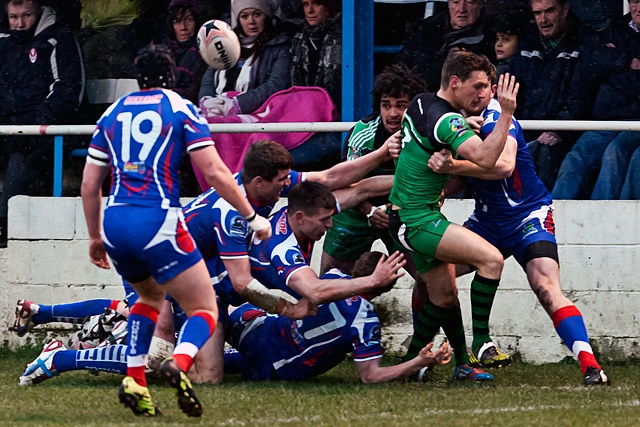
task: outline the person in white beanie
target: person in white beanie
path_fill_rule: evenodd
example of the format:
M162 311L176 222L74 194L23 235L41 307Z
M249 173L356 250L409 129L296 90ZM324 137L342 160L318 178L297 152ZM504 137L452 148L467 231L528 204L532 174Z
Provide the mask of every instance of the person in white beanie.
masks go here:
M204 115L209 117L218 116L226 116L254 112L274 93L291 87L289 73L291 60L290 51L290 38L279 30L279 21L275 16L276 6L269 0L232 0L231 5L232 22L237 22L234 28L241 42L241 54L238 63L230 70L216 70L209 68L203 78L199 95L201 108ZM227 96L229 92L238 94L234 96Z

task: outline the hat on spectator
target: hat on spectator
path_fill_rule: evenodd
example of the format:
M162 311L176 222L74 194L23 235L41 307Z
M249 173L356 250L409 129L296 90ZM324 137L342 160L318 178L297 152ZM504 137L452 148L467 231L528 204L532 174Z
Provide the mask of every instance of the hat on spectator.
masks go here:
M526 18L518 14L504 14L500 15L496 15L494 18L494 23L491 29L495 33L501 33L513 35L520 35L526 27L528 23L526 20Z
M232 0L231 5L231 9L232 15L235 19L241 11L248 8L253 8L258 9L270 18L274 17L274 7L270 0Z

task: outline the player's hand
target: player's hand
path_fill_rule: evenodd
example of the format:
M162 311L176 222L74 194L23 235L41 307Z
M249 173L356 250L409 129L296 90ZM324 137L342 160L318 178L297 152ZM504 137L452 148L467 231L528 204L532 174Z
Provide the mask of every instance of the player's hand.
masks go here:
M306 298L302 297L296 304L286 303L285 311L283 315L293 320L297 320L302 319L309 316L315 316L318 311L318 306Z
M369 221L370 226L381 229L387 229L389 224L389 217L387 213L387 206L381 206L377 208L373 212L368 218L368 223Z
M268 239L271 235L271 225L269 221L265 218L257 214L252 220L248 222L249 227L255 232L253 238L254 242L257 240L263 240Z
M102 239L91 239L89 243L89 253L91 262L95 265L101 268L106 269L110 269L110 266L105 248Z
M392 159L398 159L399 155L402 150L401 131L399 130L389 137L384 143L388 145L388 151Z
M497 87L497 97L502 109L502 113L514 114L517 104L516 100L519 87L519 83L516 82L515 77L507 73L505 73L500 75Z
M385 256L381 257L372 275L373 283L380 287L385 287L404 275L404 272L400 272L400 270L406 263L406 261L403 254L396 250L395 252L385 259Z
M429 158L428 163L428 167L432 170L437 173L441 173L446 174L451 173L454 165L454 160L450 151L445 149L436 152Z
M474 132L478 134L480 133L481 128L484 123L484 118L480 116L468 116L470 117L466 117L466 120L469 125Z
M433 348L433 342L430 342L423 348L419 352L418 356L421 360L421 366L425 367L426 366L442 365L446 364L450 362L452 357L452 350L447 342L443 343L439 349L434 353L430 350Z
M389 156L389 160L393 159L397 159L400 153L401 149L401 130L398 130L389 137L384 143L383 147L386 147L387 152Z
M537 139L537 140L540 144L552 146L556 145L562 142L562 140L560 136L554 132L549 131L542 133Z

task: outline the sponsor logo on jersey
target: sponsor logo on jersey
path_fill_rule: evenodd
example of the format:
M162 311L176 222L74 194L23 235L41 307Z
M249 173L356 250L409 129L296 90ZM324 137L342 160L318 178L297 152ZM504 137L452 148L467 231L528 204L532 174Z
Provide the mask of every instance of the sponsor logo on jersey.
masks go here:
M246 235L245 221L243 217L239 216L235 216L231 221L231 225L229 233L232 236L242 237Z
M300 344L303 340L304 339L302 335L300 333L298 329L298 325L297 322L300 322L302 325L302 320L298 320L300 321L292 321L290 324L291 326L290 330L292 339L297 343L295 344Z
M305 263L305 260L302 254L298 253L296 253L293 258L294 264L300 264Z
M285 234L286 234L288 229L286 220L287 218L287 211L285 211L280 217L277 222L276 225L276 235Z
M138 105L159 104L164 96L161 94L156 94L154 95L144 95L128 96L124 101L124 105Z
M35 48L31 48L29 52L29 59L31 63L35 63L37 59L37 51Z
M126 162L124 165L124 171L126 172L133 173L135 172L143 174L145 173L146 169L144 162Z
M459 117L453 117L449 119L449 124L451 131L456 132L457 132L465 128L465 125L463 120Z

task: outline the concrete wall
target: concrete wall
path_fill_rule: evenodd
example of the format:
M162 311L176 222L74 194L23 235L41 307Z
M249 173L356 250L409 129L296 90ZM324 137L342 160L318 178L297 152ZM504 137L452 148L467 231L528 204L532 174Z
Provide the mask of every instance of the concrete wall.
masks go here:
M638 314L640 303L639 281L637 272L640 261L640 201L558 201L556 205L555 219L561 260L561 276L563 288L570 299L574 301L582 312L593 344L603 360L623 360L630 357L640 358L640 320ZM86 228L79 198L32 198L21 196L10 200L10 241L7 249L0 249L0 343L10 347L23 346L28 338L19 338L6 330L13 323L15 300L25 298L44 303L59 303L98 297L119 298L123 296L120 279L114 270L100 270L89 263ZM494 339L502 350L510 353L519 352L527 362L556 362L570 354L556 334L551 322L532 292L520 267L508 259L490 323ZM405 276L392 292L380 298L377 304L387 322L383 329L389 351L402 351L401 347L411 333L409 304L412 282ZM470 200L448 200L444 207L445 214L455 222L461 223L473 208ZM460 297L467 328L471 325L468 293L470 277L459 279ZM320 250L317 246L312 265L318 267ZM56 330L38 328L41 332L60 333Z

